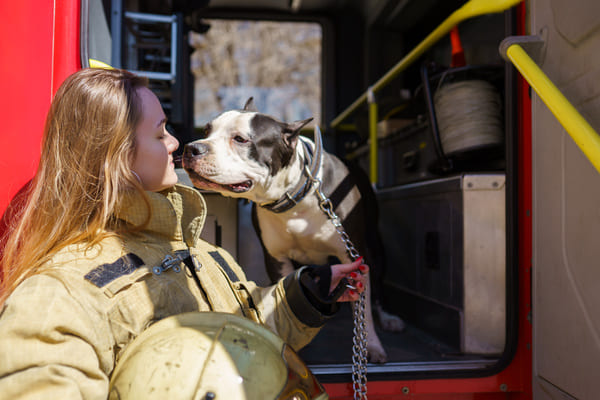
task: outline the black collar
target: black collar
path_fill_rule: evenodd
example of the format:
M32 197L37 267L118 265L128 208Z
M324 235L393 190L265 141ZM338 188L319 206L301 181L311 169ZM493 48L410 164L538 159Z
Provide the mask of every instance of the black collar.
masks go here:
M260 206L275 213L280 213L288 210L292 208L306 196L312 188L315 181L314 180L319 172L322 165L322 157L323 153L321 133L317 125L314 131L315 147L314 154L309 142L301 137L299 138L303 146L304 159L301 179L291 191L287 191L280 199L269 203L261 204Z

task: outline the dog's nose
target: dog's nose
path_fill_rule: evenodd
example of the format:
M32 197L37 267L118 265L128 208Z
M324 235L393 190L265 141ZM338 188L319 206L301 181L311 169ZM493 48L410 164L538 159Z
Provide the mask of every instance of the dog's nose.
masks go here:
M185 145L184 150L184 156L189 157L200 157L204 155L208 152L208 147L206 144L200 143L190 143Z

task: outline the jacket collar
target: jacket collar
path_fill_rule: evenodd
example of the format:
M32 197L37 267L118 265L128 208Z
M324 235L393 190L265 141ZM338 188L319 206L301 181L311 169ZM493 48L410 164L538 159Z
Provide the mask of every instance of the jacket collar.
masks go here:
M151 211L150 220L143 230L144 233L156 234L172 241L185 241L188 246L195 246L200 237L206 216L206 203L200 193L195 189L178 184L173 187L161 192L145 192L149 200ZM148 210L142 196L137 193L131 193L124 196L122 203L116 213L117 218L138 227L146 221Z

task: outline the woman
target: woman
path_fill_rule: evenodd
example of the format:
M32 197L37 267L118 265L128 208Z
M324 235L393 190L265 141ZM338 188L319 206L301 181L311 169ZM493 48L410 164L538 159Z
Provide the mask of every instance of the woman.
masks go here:
M126 71L87 69L71 75L59 89L52 103L46 123L41 160L28 194L28 199L6 243L2 260L3 278L0 302L3 306L0 318L0 393L8 399L31 395L41 398L107 398L110 375L122 350L149 325L168 316L190 311L220 311L247 317L267 326L297 350L309 342L337 308L331 293L343 277L355 282L356 290L346 290L337 301L355 301L363 288L367 268L359 262L301 270L266 289L246 280L244 273L227 252L199 239L206 213L204 200L196 190L178 185L172 155L179 143L166 129L166 118L157 98L147 87L147 81Z

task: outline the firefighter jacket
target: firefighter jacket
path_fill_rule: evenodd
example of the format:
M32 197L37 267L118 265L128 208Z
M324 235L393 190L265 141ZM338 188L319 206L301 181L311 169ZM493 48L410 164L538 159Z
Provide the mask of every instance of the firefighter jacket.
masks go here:
M165 192L148 194L152 211L150 221L142 231L107 238L91 249L73 245L59 252L42 272L23 281L6 301L0 315L0 398L12 399L31 398L56 399L107 399L110 375L124 348L145 329L154 322L175 314L193 311L219 311L244 316L265 325L297 350L311 340L328 317L320 312L304 297L296 274L283 279L271 287L262 288L247 280L243 271L228 252L199 238L207 214L203 197L195 189L177 185ZM139 224L147 218L147 209L141 199L131 196L123 201L117 215L124 223Z

